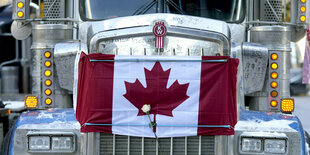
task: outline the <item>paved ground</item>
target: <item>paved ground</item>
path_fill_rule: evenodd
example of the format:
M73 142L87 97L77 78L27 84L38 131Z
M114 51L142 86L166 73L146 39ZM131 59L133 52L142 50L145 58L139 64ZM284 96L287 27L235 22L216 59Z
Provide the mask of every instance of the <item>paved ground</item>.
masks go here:
M295 102L295 111L292 113L295 114L297 116L298 116L302 123L305 130L309 133L310 133L310 96L294 96Z

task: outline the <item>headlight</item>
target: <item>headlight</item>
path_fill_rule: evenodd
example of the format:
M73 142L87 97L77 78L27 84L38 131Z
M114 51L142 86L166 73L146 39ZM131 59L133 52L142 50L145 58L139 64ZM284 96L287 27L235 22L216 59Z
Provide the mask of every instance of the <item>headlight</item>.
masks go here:
M285 153L286 149L286 140L274 139L266 139L265 142L264 149L265 147L265 152L270 153Z
M52 137L52 150L66 150L68 151L73 150L73 137Z
M28 143L29 147L28 146L29 150L37 151L38 150L49 150L50 148L50 140L49 136L29 136L29 145Z
M75 135L70 133L66 133L52 134L40 133L42 134L34 134L28 135L28 144L29 152L34 153L41 153L46 152L53 153L71 153L75 151Z
M262 139L254 138L243 138L242 141L242 151L245 152L261 152L262 150Z
M240 145L239 150L240 154L248 155L249 154L286 154L287 152L287 141L287 137L283 135L274 133L266 133L263 137L262 133L258 133L256 136L255 133L245 133L243 134L247 136L241 136L240 139Z

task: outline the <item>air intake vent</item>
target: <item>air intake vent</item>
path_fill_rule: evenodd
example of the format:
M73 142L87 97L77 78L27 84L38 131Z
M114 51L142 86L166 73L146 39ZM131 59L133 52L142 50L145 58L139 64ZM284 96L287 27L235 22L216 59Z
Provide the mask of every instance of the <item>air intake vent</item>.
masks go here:
M65 1L63 0L44 0L44 17L48 19L63 18L65 18Z
M261 0L260 11L260 20L263 21L277 22L281 22L282 20L282 15L283 11L282 0Z

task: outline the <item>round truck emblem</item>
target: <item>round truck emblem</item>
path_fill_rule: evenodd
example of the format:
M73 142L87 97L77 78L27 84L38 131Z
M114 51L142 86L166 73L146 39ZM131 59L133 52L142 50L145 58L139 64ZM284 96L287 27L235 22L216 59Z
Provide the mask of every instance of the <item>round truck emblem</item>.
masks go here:
M164 22L160 21L162 22L156 22L153 28L153 33L155 36L155 48L163 48L164 46L164 37L166 34L167 33L167 29L165 25L164 26Z

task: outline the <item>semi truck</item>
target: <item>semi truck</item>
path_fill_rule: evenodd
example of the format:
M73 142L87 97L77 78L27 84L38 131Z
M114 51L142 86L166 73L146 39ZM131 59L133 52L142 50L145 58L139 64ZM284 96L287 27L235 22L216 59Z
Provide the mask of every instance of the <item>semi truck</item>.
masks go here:
M8 84L9 80L16 79L21 82L17 85L7 85L21 90L28 89L30 91L2 92L0 96L5 103L9 102L23 105L25 109L8 132L3 142L2 154L18 155L45 154L155 154L199 154L220 155L241 154L239 155L262 154L304 155L309 154L309 139L298 118L292 114L295 103L290 94L290 66L291 42L296 42L305 36L309 15L309 0L294 0L290 1L276 0L142 0L129 1L117 0L112 1L92 0L41 0L37 1L23 0L13 0L13 7L11 32L14 37L22 42L21 47L22 51L21 60L26 60L19 66L12 66L17 72L10 74L11 78L7 78L2 74L2 84ZM153 105L137 106L138 116L143 115L150 124L139 125L135 129L145 128L155 136L138 136L106 130L106 125L110 129L119 126L130 129L130 123L118 124L99 122L106 114L100 110L104 105L97 107L98 111L89 109L94 101L101 98L111 84L103 87L95 79L89 78L81 82L81 77L95 75L99 72L106 76L113 76L109 69L96 68L98 72L89 72L89 68L82 68L88 61L81 58L88 58L93 67L112 62L116 63L125 61L146 62L155 64L153 69L144 68L145 75L155 69L164 71L159 64L184 61L192 64L205 61L196 59L200 58L211 64L224 63L232 68L227 61L234 60L236 72L226 79L232 81L232 88L227 90L218 86L217 98L226 99L231 97L231 101L224 104L210 100L205 102L221 105L218 109L233 113L227 117L235 123L227 127L219 124L199 124L194 127L219 130L228 129L227 134L213 132L187 136L156 136L163 126L155 121L155 115L152 110ZM103 91L94 91L90 92L81 86L86 83ZM138 88L130 85L138 83L138 79L134 83L124 82L133 91ZM130 93L120 96L130 100ZM222 115L214 115L215 120L221 120ZM95 118L92 122L83 121L85 115L85 120ZM177 123L184 124L188 119L184 119ZM175 82L180 86L186 86L186 84ZM205 75L215 70L211 68ZM187 129L194 126L181 126ZM130 71L135 72L139 68L135 68ZM128 72L124 69L117 72ZM161 118L157 113L157 121Z

